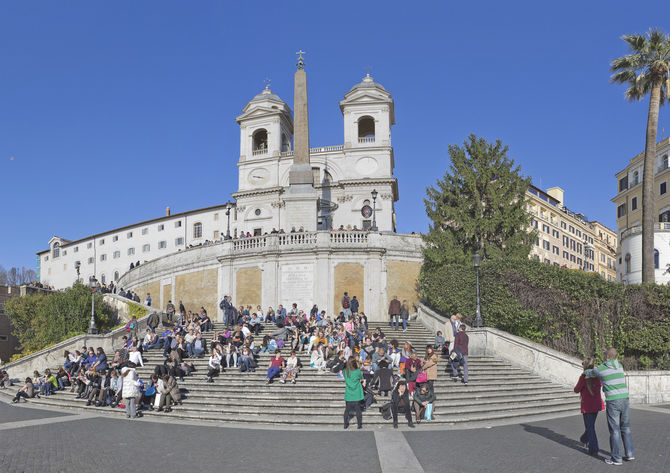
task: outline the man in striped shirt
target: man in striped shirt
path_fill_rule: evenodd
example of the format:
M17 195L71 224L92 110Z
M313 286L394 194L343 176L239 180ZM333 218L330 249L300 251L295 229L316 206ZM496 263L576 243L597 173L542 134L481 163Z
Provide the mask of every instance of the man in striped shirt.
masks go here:
M622 460L630 461L635 460L630 423L629 395L623 368L617 359L618 354L615 348L608 348L605 354L605 362L593 369L584 371L585 377L597 377L601 379L606 402L606 412L610 436L611 458L606 458L605 463L612 465L622 465ZM622 457L622 439L626 456Z

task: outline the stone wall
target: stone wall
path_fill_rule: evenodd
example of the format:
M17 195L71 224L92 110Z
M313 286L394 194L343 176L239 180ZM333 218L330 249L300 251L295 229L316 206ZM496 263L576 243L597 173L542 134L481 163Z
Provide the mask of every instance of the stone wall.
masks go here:
M249 267L247 268L241 268L237 270L235 284L236 290L233 302L236 306L245 305L250 305L254 308L262 302L262 271L257 267Z
M164 309L167 307L168 301L172 301L177 311L179 309L178 304L175 300L172 300L172 284L166 284L161 287L162 290L160 302L160 306Z
M146 299L147 293L151 294L152 302L152 306L160 310L161 309L160 290L160 281L155 281L150 283L132 288L140 298L143 303ZM164 307L161 308L164 310Z
M195 311L199 311L201 306L205 308L208 314L215 314L218 307L217 296L218 289L217 272L216 268L178 275L175 278L175 305L178 309L177 301L182 301L187 310Z
M395 294L401 302L407 300L410 313L414 311L419 300L418 285L418 278L422 264L419 262L397 261L390 260L387 264L387 286L386 293L387 297L386 304L386 310L390 302Z
M329 315L337 315L342 309L341 303L345 290L351 299L355 295L359 301L359 312L364 312L365 308L364 301L365 297L364 288L364 267L358 263L340 263L335 266L334 271L334 299L333 301L334 313Z

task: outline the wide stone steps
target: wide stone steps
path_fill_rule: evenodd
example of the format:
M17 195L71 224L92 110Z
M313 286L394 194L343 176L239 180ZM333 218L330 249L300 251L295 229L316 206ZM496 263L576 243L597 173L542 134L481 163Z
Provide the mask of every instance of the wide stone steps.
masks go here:
M342 422L344 383L336 374L318 372L309 366L309 354L298 354L304 366L294 384L281 384L277 378L270 384L265 384L267 369L271 355L263 352L258 359L258 367L254 373L240 373L236 367L227 368L214 378L214 383L206 383L208 356L186 360L194 363L196 371L179 383L183 404L175 406L170 414L146 411L144 415L230 423L314 426L340 426ZM476 426L497 421L523 422L550 416L579 412L579 399L571 390L511 365L505 361L485 356L469 356L469 385L452 381L445 372L447 361L441 357L438 367L438 379L434 383L437 400L434 407L435 419L429 424L446 426L465 423ZM51 396L32 399L29 403L67 408L93 410L112 415L125 415L125 410L85 406L86 400L78 399L67 389ZM414 323L406 332L390 330L387 326L381 327L389 341L395 337L401 345L408 340L423 358L425 346L434 344L434 335ZM160 348L144 353L144 367L137 367L138 375L145 380L149 379L156 365L162 365L165 359ZM380 416L378 408L391 398L378 396L376 403L364 413L364 423L381 426L391 424ZM223 330L222 324L216 323L215 331ZM289 349L284 347L282 354L287 358ZM212 331L205 335L210 340ZM371 331L377 326L371 323Z

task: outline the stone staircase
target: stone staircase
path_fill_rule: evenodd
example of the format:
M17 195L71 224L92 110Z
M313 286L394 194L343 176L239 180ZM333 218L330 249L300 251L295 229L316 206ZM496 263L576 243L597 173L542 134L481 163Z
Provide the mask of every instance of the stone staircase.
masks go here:
M183 397L183 405L173 407L172 413L144 412L148 416L248 424L320 426L340 426L342 422L344 387L343 380L331 373L319 374L309 366L309 355L300 355L304 367L299 376L296 384L282 384L276 379L270 386L264 383L270 356L262 353L256 373L239 373L237 369L228 369L215 378L213 384L205 382L208 358L194 359L196 371L179 383ZM445 372L446 360L440 360L438 379L435 383L436 401L434 407L434 420L428 424L445 426L456 425L479 426L496 422L523 422L579 412L579 399L570 389L516 368L507 362L489 357L470 356L469 361L469 385L452 381ZM87 407L84 400L75 399L75 394L66 389L51 396L29 400L32 404L91 410L124 415L122 409ZM416 322L405 332L396 332L386 326L381 327L389 340L396 338L401 344L408 339L422 356L426 345L433 343L434 335ZM151 350L144 354L145 366L137 369L140 378L148 380L156 364L163 364L162 350ZM377 408L385 403L388 398L378 396L377 403L364 413L364 424L391 424L382 418ZM6 397L16 392L14 388L0 393ZM222 324L215 324L215 330L222 329Z

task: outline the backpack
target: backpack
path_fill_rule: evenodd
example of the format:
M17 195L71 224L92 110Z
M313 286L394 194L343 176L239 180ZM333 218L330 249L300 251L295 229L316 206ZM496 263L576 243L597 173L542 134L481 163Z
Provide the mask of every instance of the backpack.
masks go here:
M383 419L388 420L392 419L392 413L391 408L392 404L391 402L387 402L387 403L380 407L379 406L379 410L383 418Z
M219 303L219 307L222 311L224 308L224 300L221 300L220 305Z
M343 308L347 309L348 308L350 307L350 303L349 298L345 297L346 298L343 298L342 304Z

